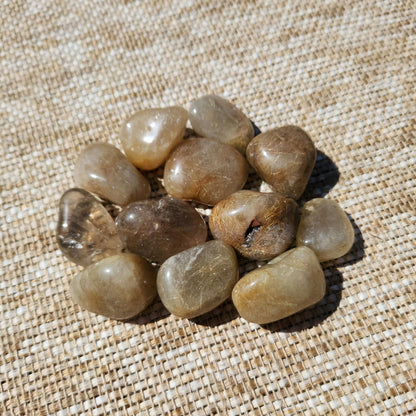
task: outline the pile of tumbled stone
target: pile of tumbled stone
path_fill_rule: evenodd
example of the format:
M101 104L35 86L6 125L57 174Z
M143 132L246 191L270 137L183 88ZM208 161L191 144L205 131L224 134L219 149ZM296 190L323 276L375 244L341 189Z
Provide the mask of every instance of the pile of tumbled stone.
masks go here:
M87 310L115 319L129 319L141 313L158 294L165 307L173 314L185 318L192 318L210 311L231 296L236 309L247 321L262 324L281 319L319 302L325 294L325 278L320 263L346 254L354 242L354 232L350 221L338 204L328 199L319 198L306 202L300 215L297 201L305 190L316 160L316 148L307 133L295 126L284 126L254 136L253 124L242 112L229 102L217 96L209 95L193 101L189 112L178 106L139 111L122 124L120 139L124 153L108 143L94 143L83 150L75 164L74 179L77 187L66 191L60 201L57 237L60 248L67 258L85 268L71 282L71 291L74 301ZM151 188L144 172L154 170L164 166L163 185L169 196L150 199ZM248 177L249 164L274 191L266 193L242 189ZM239 279L239 264L236 252L247 259L270 261ZM213 239L207 242L208 232L206 222L188 200L213 208L208 222ZM122 208L115 222L101 201L107 201ZM188 119L194 133L185 138Z

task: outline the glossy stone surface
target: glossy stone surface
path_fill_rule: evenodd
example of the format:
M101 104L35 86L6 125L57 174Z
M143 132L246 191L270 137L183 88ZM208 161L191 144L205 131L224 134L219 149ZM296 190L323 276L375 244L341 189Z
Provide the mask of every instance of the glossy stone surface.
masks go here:
M325 294L326 284L324 274L318 259L312 250L306 247L299 247L288 251L274 259L264 266L245 275L235 286L232 293L232 300L239 314L246 320L253 323L264 324L276 321L298 312L320 301Z
M184 201L174 198L166 197L156 200L149 200L136 202L129 205L120 213L116 220L116 225L119 236L130 252L136 253L154 262L161 263L171 256L189 248L204 243L207 237L207 227L201 216L194 208Z
M215 95L206 95L192 102L189 113L189 119L194 130L200 135L204 137L214 139L232 146L244 154L247 145L254 136L254 129L249 119L236 107L231 103L223 98Z
M232 247L220 241L209 241L204 244L189 249L171 257L162 264L157 276L157 288L161 301L168 310L175 315L184 318L192 318L210 311L223 302L229 297L233 288L239 276L237 257Z
M141 257L130 253L125 253L105 258L81 271L71 282L71 292L73 299L77 304L91 312L115 319L126 319L134 317L145 309L152 301L156 295L156 272L152 266Z
M313 169L316 159L316 150L314 144L308 135L301 128L294 126L285 126L261 134L257 136L251 141L247 147L246 153L247 159L262 179L274 188L275 191L292 198L296 200L300 198L306 187Z
M200 202L207 205L213 205L244 186L248 175L248 165L245 159L237 150L230 146L214 140L203 138L193 138L186 140L173 151L166 163L164 173L164 185L168 193L175 197Z
M115 204L122 206L126 205L131 202L149 198L151 189L148 181L127 159L115 146L107 143L95 143L90 145L82 151L75 165L74 174L74 179L77 186L94 193L101 197Z
M61 250L66 257L73 262L82 266L86 266L105 257L114 255L122 251L122 244L117 234L114 222L102 204L92 195L86 191L78 188L73 188L64 193L59 203L59 215L57 227L57 241Z
M296 239L297 246L307 246L313 250L321 262L337 258L346 254L351 248L354 243L354 230L348 217L339 204L332 200L321 198L317 198L307 202L303 208Z
M209 221L210 229L214 238L224 241L231 245L242 255L250 259L267 260L272 258L281 253L289 247L295 238L298 219L298 206L294 200L275 193L263 193L247 190L241 190L231 195L217 204L213 209Z
M172 107L148 109L139 111L123 123L120 133L120 138L123 149L128 159L137 167L144 170L152 170L157 168L164 163L172 150L181 142L184 135L188 117L188 113L184 108L177 106Z

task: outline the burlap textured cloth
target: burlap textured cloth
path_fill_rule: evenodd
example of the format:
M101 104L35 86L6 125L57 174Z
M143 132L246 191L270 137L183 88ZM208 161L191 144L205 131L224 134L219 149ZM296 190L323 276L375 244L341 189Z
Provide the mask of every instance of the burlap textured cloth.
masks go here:
M193 1L3 0L0 5L1 269L0 414L5 415L275 415L403 415L416 413L415 309L416 169L415 107L416 17L414 1L240 1ZM318 305L275 324L261 326L247 323L238 316L230 301L203 317L191 321L170 316L158 300L134 322L117 322L82 310L69 299L69 282L80 269L62 257L56 243L57 202L64 191L73 185L72 172L76 156L87 143L104 140L119 146L118 133L122 120L139 109L179 104L188 107L191 100L209 92L224 96L244 111L261 131L287 124L298 124L310 134L320 152L304 201L315 196L325 196L338 201L351 217L357 238L350 254L324 265L328 293ZM242 274L257 265L250 262L241 265ZM164 191L155 187L154 194Z

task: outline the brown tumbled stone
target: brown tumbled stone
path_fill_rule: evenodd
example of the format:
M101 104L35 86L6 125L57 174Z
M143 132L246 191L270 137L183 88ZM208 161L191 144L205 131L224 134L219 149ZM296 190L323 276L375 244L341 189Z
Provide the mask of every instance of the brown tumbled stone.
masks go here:
M326 284L324 274L318 259L312 250L306 247L298 247L284 253L274 259L264 266L245 275L235 286L232 293L232 300L239 314L246 320L253 323L264 324L276 321L298 312L320 301L325 294Z
M194 130L201 136L217 140L224 143L231 145L244 154L247 145L254 136L254 129L249 119L236 107L231 103L223 98L215 95L206 95L192 102L189 113L189 119Z
M184 201L175 198L166 197L156 200L148 200L136 202L129 205L120 213L116 220L117 232L129 251L136 253L154 262L161 263L171 256L189 248L205 242L207 235L207 227L201 216L194 208Z
M234 193L214 206L209 221L210 228L214 237L224 241L231 245L242 255L250 259L267 260L272 258L289 248L295 237L298 220L298 206L294 200L275 193L263 193L247 190L242 190Z
M307 202L303 208L296 239L297 246L307 246L313 250L321 262L337 258L346 254L351 248L354 242L354 230L348 217L339 204L332 200L323 198L317 198Z
M79 273L73 280L71 284L71 293L74 300L77 304L91 312L115 319L126 319L134 317L145 309L152 301L156 295L156 272L151 265L138 255L125 253L106 258L88 267Z
M82 266L86 266L105 257L120 253L122 249L122 244L117 234L116 228L113 220L102 204L92 195L83 189L73 188L64 193L59 203L59 215L57 227L57 238L58 244L61 250L66 257L73 262Z
M152 170L157 168L164 163L172 150L182 141L184 135L188 117L188 113L184 108L177 106L172 107L148 109L137 112L131 117L123 123L120 133L120 138L124 152L129 160L137 167L144 170Z
M248 165L244 157L233 147L215 140L204 138L191 138L179 145L172 153L166 163L164 173L164 185L168 193L175 197L200 202L207 205L213 205L244 186L248 175Z
M76 185L96 194L102 198L120 206L124 206L131 202L149 198L151 189L149 182L128 160L115 146L107 143L94 143L85 148L80 155L76 163L74 171L74 178Z
M247 159L262 179L274 188L275 191L292 198L296 200L300 198L306 187L313 169L316 159L316 150L314 144L308 135L301 128L294 126L283 126L263 133L257 136L251 141L247 147L246 153Z
M239 276L237 257L232 247L223 242L214 240L189 249L167 259L160 268L157 277L157 285L158 293L164 306L174 315L184 318L192 318L210 311L223 302L228 298Z

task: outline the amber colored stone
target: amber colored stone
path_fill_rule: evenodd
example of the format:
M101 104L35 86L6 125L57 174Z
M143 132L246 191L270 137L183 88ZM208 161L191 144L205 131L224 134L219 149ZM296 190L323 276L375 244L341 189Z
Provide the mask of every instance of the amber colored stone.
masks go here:
M192 102L189 113L189 119L194 130L200 135L204 137L214 139L232 146L244 154L247 145L254 136L254 129L249 119L236 107L231 103L223 98L215 95L206 95Z
M126 319L134 317L141 312L150 304L157 294L156 285L156 270L145 260L136 254L125 253L108 257L88 267L82 271L71 281L71 292L73 299L77 304L91 312L115 319Z
M226 144L206 138L192 138L186 140L173 151L166 163L164 173L164 185L168 193L175 197L200 202L207 205L213 205L244 186L248 175L248 165L244 157L234 148Z
M245 275L235 286L232 293L232 300L239 314L246 320L253 323L264 324L276 321L298 312L320 301L325 294L326 284L324 274L318 259L312 250L306 247L298 247L284 253L274 259L264 266Z
M126 205L131 202L149 198L151 189L149 182L128 160L115 146L107 143L95 143L90 145L82 151L76 163L74 171L74 178L76 185L105 199L115 204L122 206Z
M189 249L167 259L160 268L157 277L157 288L161 301L168 310L175 315L184 318L192 318L210 311L223 302L229 297L234 286L238 280L239 274L237 258L235 253L231 246L223 242L214 240Z
M116 225L120 238L129 250L157 263L161 263L171 256L189 248L204 243L207 237L207 228L205 222L197 211L185 201L168 197L163 198L141 201L130 204L120 213L116 220Z
M313 250L321 262L337 258L346 254L351 248L354 242L354 230L348 217L337 202L329 199L319 198L308 201L303 208L296 239L297 246L307 246Z
M215 238L226 242L231 245L242 255L250 259L263 260L268 260L288 249L295 238L298 219L298 206L294 200L275 193L263 193L247 190L241 190L231 195L214 206L209 220L210 230Z
M292 198L296 200L300 198L306 187L312 172L316 159L316 150L314 144L308 135L301 128L294 126L283 126L263 133L257 136L251 141L247 147L246 152L247 159L262 179L274 188L275 191Z
M188 117L188 113L184 108L177 106L172 107L148 109L139 111L123 123L120 133L120 138L124 152L129 160L137 167L144 170L152 170L157 168L164 163L172 150L181 142L184 135Z
M92 195L86 191L78 188L73 188L64 193L59 203L59 217L57 227L57 238L58 244L61 250L66 257L73 262L82 266L86 266L105 257L117 254L122 251L122 244L117 234L116 228L113 220L102 204Z

